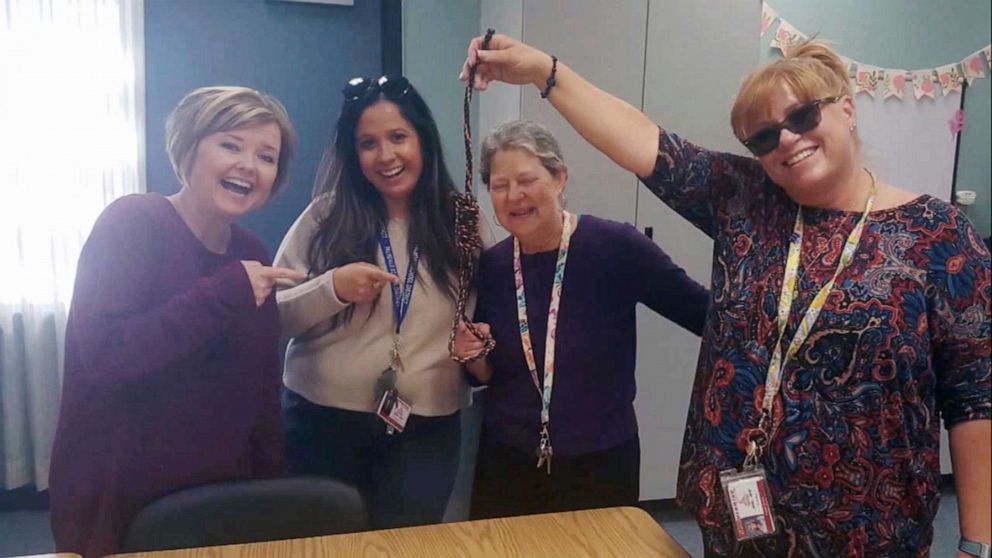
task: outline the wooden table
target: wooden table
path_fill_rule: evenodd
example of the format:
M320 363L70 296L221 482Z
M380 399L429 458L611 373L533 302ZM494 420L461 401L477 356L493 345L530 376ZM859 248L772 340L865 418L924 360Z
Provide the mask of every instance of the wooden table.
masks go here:
M116 555L131 558L256 558L381 557L397 558L499 557L554 558L605 557L629 558L650 557L689 557L688 553L644 511L633 507L612 508L454 523L270 542L191 549Z

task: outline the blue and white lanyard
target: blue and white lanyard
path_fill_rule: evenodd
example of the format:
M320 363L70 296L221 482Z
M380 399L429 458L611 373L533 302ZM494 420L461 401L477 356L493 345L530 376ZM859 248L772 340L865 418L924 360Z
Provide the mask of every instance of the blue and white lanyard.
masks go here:
M398 366L399 362L398 347L400 330L411 303L419 262L419 247L415 247L413 251L401 292L398 284L392 282L391 287L395 332L391 365ZM381 227L379 241L387 271L395 276L399 276L395 258L386 227Z

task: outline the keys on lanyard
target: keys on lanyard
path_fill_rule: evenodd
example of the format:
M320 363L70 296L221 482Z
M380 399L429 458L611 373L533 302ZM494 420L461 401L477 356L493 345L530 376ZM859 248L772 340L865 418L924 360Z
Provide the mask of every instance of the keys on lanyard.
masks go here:
M549 428L548 423L543 423L541 431L539 445L537 451L537 467L546 466L548 475L551 475L551 459L553 455L553 449L550 440Z

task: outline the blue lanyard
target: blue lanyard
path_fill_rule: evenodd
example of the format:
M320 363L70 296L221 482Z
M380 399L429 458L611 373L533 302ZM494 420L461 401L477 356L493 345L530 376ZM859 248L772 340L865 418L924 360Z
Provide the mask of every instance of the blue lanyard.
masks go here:
M399 334L402 323L404 321L410 305L419 262L419 247L414 247L401 294L399 285L391 283L394 319L396 326L396 333ZM387 271L398 277L399 275L394 255L386 228L381 226L379 241L382 250Z

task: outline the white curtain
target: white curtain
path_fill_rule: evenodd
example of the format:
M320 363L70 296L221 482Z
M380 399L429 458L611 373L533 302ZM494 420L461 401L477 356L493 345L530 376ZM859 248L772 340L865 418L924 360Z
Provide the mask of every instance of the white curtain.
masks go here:
M64 330L79 251L96 217L111 201L125 194L143 191L143 82L142 0L0 0L0 267L0 489L11 489L31 484L45 490L59 406L64 348Z

